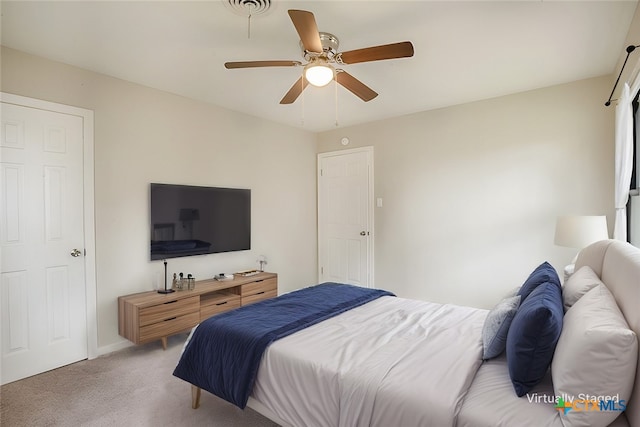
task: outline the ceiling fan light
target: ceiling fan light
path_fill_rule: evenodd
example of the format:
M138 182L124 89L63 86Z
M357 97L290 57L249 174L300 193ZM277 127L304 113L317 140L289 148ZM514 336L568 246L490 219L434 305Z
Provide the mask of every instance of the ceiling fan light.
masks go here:
M313 85L319 87L325 86L334 79L334 72L333 67L327 64L309 64L305 69L305 77L308 82Z

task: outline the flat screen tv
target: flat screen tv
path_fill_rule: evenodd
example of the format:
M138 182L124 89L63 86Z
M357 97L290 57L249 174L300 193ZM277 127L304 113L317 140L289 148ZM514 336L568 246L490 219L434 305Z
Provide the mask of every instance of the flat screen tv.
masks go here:
M150 252L151 260L225 252L248 250L251 248L251 189L241 189L195 186L150 183L150 209L151 239Z

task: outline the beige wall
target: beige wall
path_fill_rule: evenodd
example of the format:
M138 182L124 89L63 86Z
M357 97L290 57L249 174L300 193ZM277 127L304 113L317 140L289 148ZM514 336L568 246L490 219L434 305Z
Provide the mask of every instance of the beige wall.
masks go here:
M503 293L521 284L531 270L547 259L560 271L572 258L575 251L553 245L555 216L565 214L606 214L611 222L613 217L613 109L602 106L611 88L611 77L607 76L544 89L327 132L319 135L319 152L339 150L341 137L348 137L351 142L346 148L373 146L375 153L375 196L383 198L383 207L375 209L375 271L376 285L396 292L399 296L490 308Z
M268 259L267 269L278 273L280 290L289 291L316 281L316 138L313 134L105 76L3 48L1 91L86 108L95 111L95 188L98 336L98 345L104 351L124 344L117 331L117 296L152 289L155 281L163 282L163 265L161 261L149 262L149 227L148 196L149 182L157 182L250 188L252 192L252 251L183 258L168 261L169 272L193 273L197 278L210 277L216 273L256 267L257 255L264 254Z

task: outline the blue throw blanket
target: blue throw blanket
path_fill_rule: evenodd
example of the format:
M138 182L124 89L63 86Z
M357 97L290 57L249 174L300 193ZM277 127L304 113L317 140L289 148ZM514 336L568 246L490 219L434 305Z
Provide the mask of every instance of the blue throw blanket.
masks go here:
M244 409L251 393L263 352L270 343L312 325L383 296L395 296L387 291L334 283L326 283L306 288L266 300L212 317L201 323L194 332L173 374L182 379L214 394Z

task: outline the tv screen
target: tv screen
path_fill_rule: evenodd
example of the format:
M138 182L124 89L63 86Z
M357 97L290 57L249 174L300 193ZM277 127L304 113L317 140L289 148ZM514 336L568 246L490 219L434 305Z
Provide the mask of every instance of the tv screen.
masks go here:
M151 244L150 249L151 260L234 251L249 250L251 242L251 189L239 189L150 183Z

